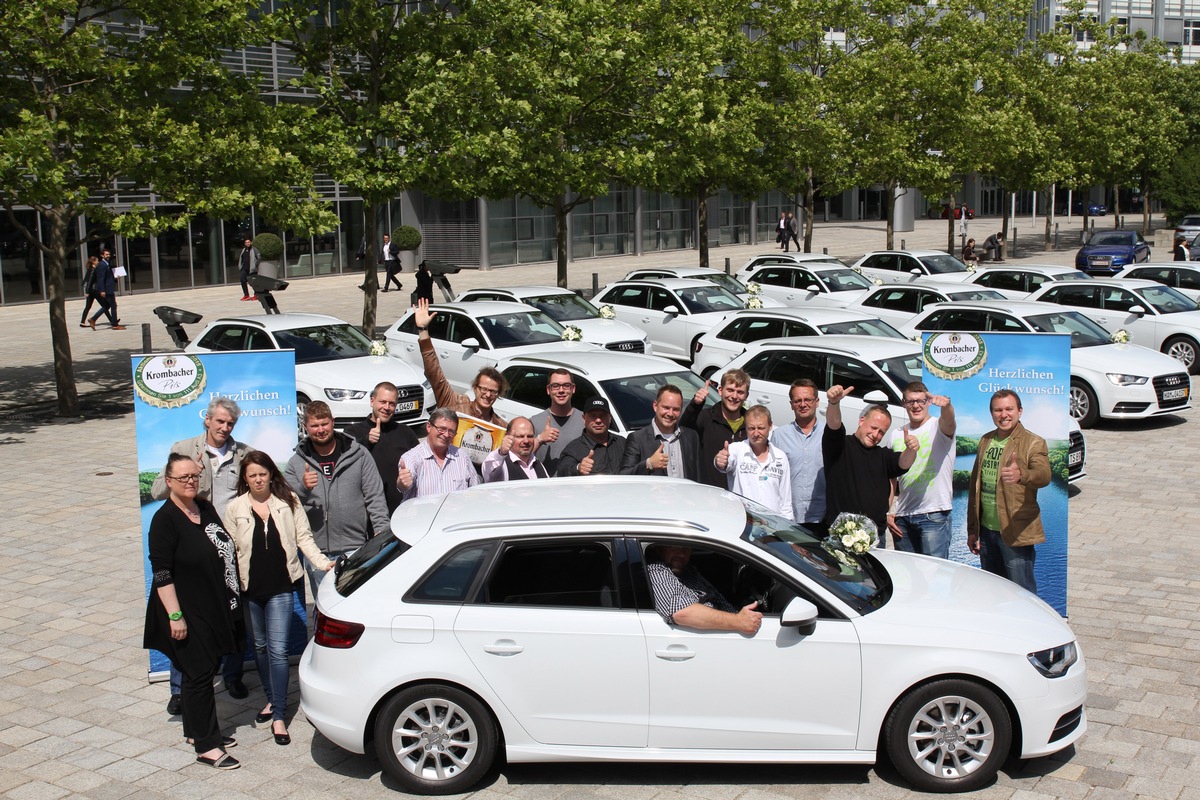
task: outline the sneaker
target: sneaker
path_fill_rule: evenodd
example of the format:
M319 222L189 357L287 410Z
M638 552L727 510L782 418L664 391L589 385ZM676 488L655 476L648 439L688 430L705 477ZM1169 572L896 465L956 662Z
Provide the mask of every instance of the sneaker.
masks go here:
M255 301L258 299L257 296L258 295L252 295L250 298L251 301Z
M172 694L166 707L166 709L168 714L174 716L180 713L182 704L181 701L181 695L177 694Z
M242 301L249 301L252 299L250 295L246 295L241 298Z

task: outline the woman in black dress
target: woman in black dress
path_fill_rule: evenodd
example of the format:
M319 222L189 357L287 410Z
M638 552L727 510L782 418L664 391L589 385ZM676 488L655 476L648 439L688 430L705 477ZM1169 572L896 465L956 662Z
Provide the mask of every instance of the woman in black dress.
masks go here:
M147 540L153 587L148 600L143 647L164 652L182 674L181 711L184 733L197 752L197 762L220 769L235 769L241 764L225 752L237 742L222 735L217 722L213 683L222 656L237 651L244 638L235 549L217 512L208 501L196 497L201 467L188 456L171 453L164 474L170 494L151 522Z

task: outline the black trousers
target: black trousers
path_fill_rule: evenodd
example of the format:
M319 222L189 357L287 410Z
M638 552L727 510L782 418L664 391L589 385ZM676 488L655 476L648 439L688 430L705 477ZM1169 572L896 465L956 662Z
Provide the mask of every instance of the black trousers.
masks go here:
M181 671L181 712L183 731L186 738L193 739L195 752L199 754L222 746L222 735L217 720L213 683L218 667L218 663L214 663L201 673L191 673L187 671Z
M391 259L385 261L386 278L384 288L386 291L390 286L394 280L397 290L402 289L402 284L397 275L400 270L401 266L398 259Z
M86 296L86 303L81 316L80 324L86 324L88 314L91 310L94 303L99 302L103 305L103 302L96 291L89 291Z
M240 271L240 281L244 296L250 296L250 292L248 284L249 270L243 267Z

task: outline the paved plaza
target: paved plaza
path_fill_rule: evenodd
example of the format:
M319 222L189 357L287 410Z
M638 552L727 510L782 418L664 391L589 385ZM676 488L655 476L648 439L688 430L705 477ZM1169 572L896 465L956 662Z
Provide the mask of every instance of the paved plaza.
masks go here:
M66 306L84 413L78 420L56 418L46 305L0 307L0 329L5 333L0 365L0 558L10 577L0 584L0 795L21 800L67 797L371 798L398 794L373 757L349 755L324 740L296 712L290 747L275 746L268 728L255 729L251 720L263 701L253 669L246 675L251 697L239 702L218 690L218 715L237 739L241 770L221 772L196 765L176 720L166 715L167 685L147 683L147 654L140 648L145 604L129 357L142 351L141 323L150 323L151 348L165 352L171 343L151 309L168 304L214 317L259 312L258 304L242 303L237 285L120 297L124 332L79 329L80 300ZM1200 423L1192 410L1146 423L1105 423L1088 433L1087 478L1072 489L1068 598L1070 619L1090 668L1089 731L1074 749L1050 759L1009 767L978 797L1200 800L1200 540L1188 522L1200 507L1187 476L1200 446ZM473 797L530 800L632 799L767 800L774 798L899 798L913 795L890 767L766 767L752 765L522 765L505 768ZM325 311L356 323L362 319L358 275L296 281L277 298L283 311ZM571 287L590 288L594 272L602 285L643 264L694 265L693 250L652 256L579 261L571 265ZM882 222L820 225L813 245L847 259L884 246ZM454 275L454 288L555 282L553 263ZM945 223L921 221L914 232L900 234L911 248L945 246ZM404 275L405 291L380 295L380 327L392 323L405 306L414 278ZM774 245L713 248L714 265L729 257L735 270L753 253L769 252ZM1069 264L1074 250L1020 254L1021 260ZM975 220L970 234L981 240L996 221ZM765 690L788 675L755 676ZM291 710L299 699L294 678Z

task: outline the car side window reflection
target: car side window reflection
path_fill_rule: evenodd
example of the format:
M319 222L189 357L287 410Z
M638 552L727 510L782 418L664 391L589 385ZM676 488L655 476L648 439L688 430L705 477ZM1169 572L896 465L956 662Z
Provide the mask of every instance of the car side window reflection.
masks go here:
M504 548L487 578L479 602L492 605L547 606L577 608L614 608L619 606L611 547L609 542L574 540L568 541L510 544Z
M491 544L468 546L451 554L435 567L411 590L409 599L420 601L455 603L464 602L484 559L491 550Z

